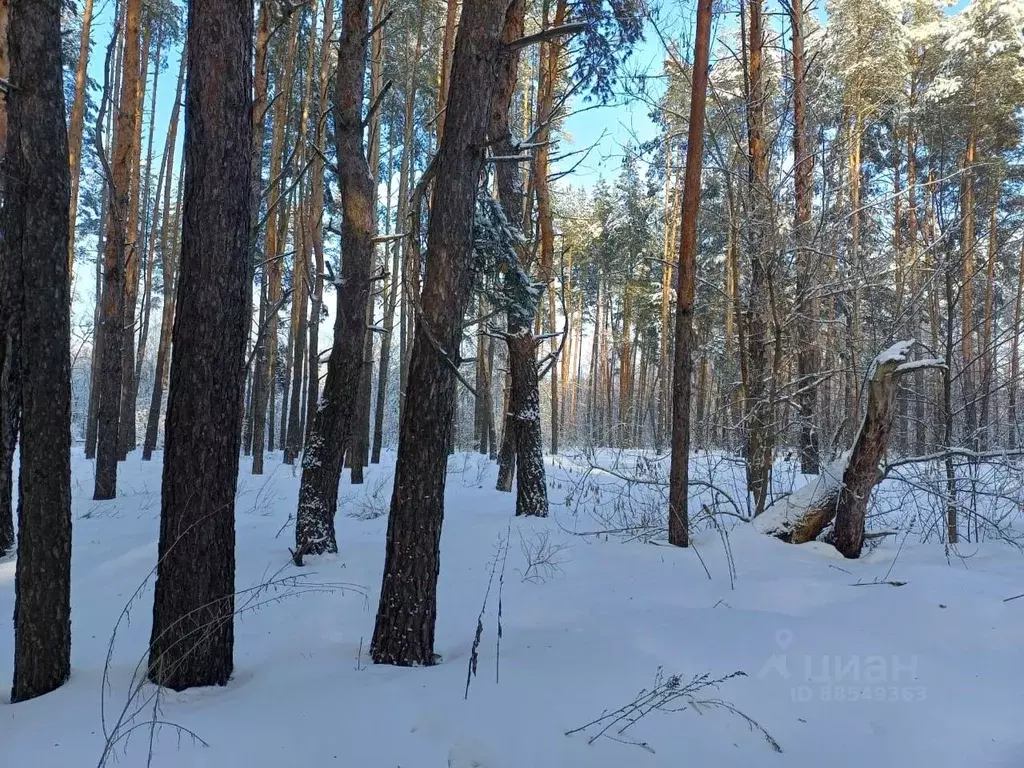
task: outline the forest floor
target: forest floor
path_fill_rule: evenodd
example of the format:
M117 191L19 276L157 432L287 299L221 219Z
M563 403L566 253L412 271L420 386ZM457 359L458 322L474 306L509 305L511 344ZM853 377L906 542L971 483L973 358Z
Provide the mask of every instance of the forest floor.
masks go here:
M424 670L373 666L367 658L382 569L393 456L368 471L364 486L343 485L337 527L341 553L295 568L288 557L298 486L297 470L270 459L265 477L251 477L244 459L237 508L237 606L234 677L228 687L172 693L137 683L148 638L160 510L160 464L131 457L119 473L120 499L91 502L92 467L77 449L74 456L73 671L67 686L38 700L9 705L15 561L0 561L0 747L5 765L80 768L98 765L108 743L110 765L275 768L338 766L357 768L556 768L908 766L1024 766L1024 600L1004 601L1024 591L1024 554L1003 541L963 545L955 552L912 536L890 536L859 561L846 561L826 544L790 546L758 534L740 520L695 534L695 549L664 547L638 523L600 534L628 514L646 515L613 473L589 473L603 485L581 485L580 466L561 461L548 467L552 515L547 519L514 519L514 495L494 492L494 465L473 454L451 457L442 551L436 647L444 663ZM466 699L467 674L484 597L477 670ZM690 680L706 673L712 680L743 672L710 689ZM568 735L607 714L610 718Z

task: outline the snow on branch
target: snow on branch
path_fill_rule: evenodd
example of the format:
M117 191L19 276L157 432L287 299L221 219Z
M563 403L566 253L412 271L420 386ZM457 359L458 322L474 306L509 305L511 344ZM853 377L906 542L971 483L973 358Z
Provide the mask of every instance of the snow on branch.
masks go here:
M946 362L940 359L922 359L922 360L907 362L898 365L893 374L900 375L906 374L916 370L927 369L946 369Z

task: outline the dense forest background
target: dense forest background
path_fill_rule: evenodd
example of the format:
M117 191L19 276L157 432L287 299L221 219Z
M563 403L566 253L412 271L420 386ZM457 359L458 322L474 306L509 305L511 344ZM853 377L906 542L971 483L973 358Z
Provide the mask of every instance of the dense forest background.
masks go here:
M235 495L239 473L261 475L270 456L301 473L291 562L338 551L335 520L343 471L359 485L367 468L396 451L383 581L370 655L379 663L431 666L448 455L475 451L498 462L496 489L516 492L517 515L547 516L551 456L564 454L661 495L650 525L681 547L724 513L794 543L826 536L848 558L860 557L871 519L916 498L919 530L947 545L1013 536L1010 515L1021 502L1024 219L1021 146L1024 87L1024 1L829 0L823 6L780 0L679 4L639 0L260 0L194 0L187 9L170 0L0 0L0 153L4 153L0 409L0 553L13 548L19 518L19 634L60 659L32 664L17 650L14 700L53 689L68 673L70 532L69 440L95 465L94 501L119 497L119 468L135 452L163 460L160 542L148 679L176 690L226 682L232 673ZM689 479L693 458L742 472L742 488L723 491L714 471ZM589 144L572 135L592 123L614 127ZM38 578L52 566L65 576L43 589ZM620 121L639 112L643 129L633 133ZM39 481L49 461L60 461L51 483Z

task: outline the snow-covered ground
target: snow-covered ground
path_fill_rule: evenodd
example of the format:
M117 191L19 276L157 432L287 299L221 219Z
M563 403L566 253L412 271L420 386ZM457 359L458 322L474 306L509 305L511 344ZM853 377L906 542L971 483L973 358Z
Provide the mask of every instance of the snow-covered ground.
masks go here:
M598 509L619 480L605 475L603 490L580 489L567 465L550 466L551 519L514 519L514 496L493 491L494 467L475 455L451 458L442 552L437 647L444 663L423 670L375 667L366 658L380 583L393 456L369 471L363 487L344 486L337 526L341 553L296 569L288 562L298 478L292 468L270 459L265 477L253 478L244 461L237 510L237 586L248 609L236 621L235 674L229 687L155 695L146 684L133 697L132 680L148 640L159 513L160 465L132 458L121 468L119 500L91 502L92 466L77 452L74 459L73 674L66 687L34 701L10 706L8 689L0 687L0 751L4 765L80 768L99 764L108 732L123 734L110 764L266 768L341 766L356 768L570 768L824 766L1024 766L1024 600L1003 601L1024 591L1024 555L1001 541L961 546L956 553L912 537L891 537L860 561L846 561L825 544L794 547L759 534L734 517L729 532L710 530L695 535L695 549L679 550L627 535L590 535L611 518ZM693 676L745 673L692 697L728 704L764 728L783 750L778 754L759 730L726 706L690 706L679 712L651 711L622 733L623 721L597 736L608 720L569 736L565 734L629 704L656 684L660 669L663 695L679 692ZM0 686L11 679L14 561L0 561ZM468 664L485 593L487 597L476 675L465 698ZM549 556L550 566L528 567L539 552ZM115 625L117 631L104 690L104 671ZM496 645L500 595L500 667ZM622 512L622 497L605 505ZM277 587L250 591L270 579Z

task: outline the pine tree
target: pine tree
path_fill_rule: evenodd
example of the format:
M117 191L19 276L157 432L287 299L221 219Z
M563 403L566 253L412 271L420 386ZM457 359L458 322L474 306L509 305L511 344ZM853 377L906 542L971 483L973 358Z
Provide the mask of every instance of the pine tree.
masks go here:
M365 362L366 309L371 285L375 228L373 205L373 184L363 144L363 102L369 23L369 0L343 0L338 70L335 83L335 140L343 209L342 228L345 256L336 286L337 294L333 347L328 362L327 376L304 453L297 515L295 560L301 564L303 555L337 552L334 524L340 476L355 424L359 388Z
M23 701L59 688L69 677L71 648L70 276L68 266L70 179L60 43L61 3L57 0L16 0L11 7L9 26L11 80L19 85L8 101L10 131L5 160L5 182L0 247L0 296L16 337L21 403L18 527L19 533L14 615L15 653L11 701Z
M127 0L124 12L124 50L110 176L106 181L109 189L107 230L104 243L103 283L100 316L101 322L97 329L98 369L96 385L98 391L95 501L115 498L119 447L118 443L122 396L122 367L124 344L124 320L127 266L137 255L135 234L131 229L131 183L136 114L140 112L139 97L140 50L139 29L141 13L141 0Z
M443 522L447 451L450 440L462 321L470 298L473 217L480 174L483 168L488 118L499 74L497 64L508 0L483 0L465 5L454 50L444 133L437 157L433 207L427 234L427 271L417 313L416 332L409 368L409 379L388 525L384 576L370 653L375 662L402 665L429 665L435 663L434 635L441 526Z
M252 124L252 5L246 0L196 0L189 5L187 44L186 128L184 144L185 186L178 302L174 330L162 487L160 543L148 672L151 681L178 690L196 686L226 684L233 670L234 572L234 508L239 462L248 301Z

